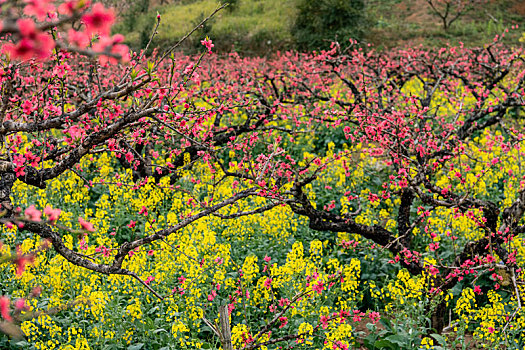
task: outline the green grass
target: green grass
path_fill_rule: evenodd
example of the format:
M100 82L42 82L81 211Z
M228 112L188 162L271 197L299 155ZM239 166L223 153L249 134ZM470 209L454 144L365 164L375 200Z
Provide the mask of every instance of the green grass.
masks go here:
M479 46L492 41L494 36L514 24L525 25L525 17L512 9L521 0L506 0L490 1L485 5L472 11L460 19L446 32L442 28L437 17L433 17L425 0L368 0L366 4L367 28L364 28L365 41L380 49L409 45L442 46L448 43L455 45L462 41L466 46ZM214 41L216 52L238 51L250 55L264 55L278 50L295 48L291 29L295 21L297 0L237 0L236 6L223 10L196 33L182 47L187 51L194 52L200 49L200 40L207 35ZM165 47L176 42L204 18L214 11L220 4L215 0L172 0L172 4L160 6L151 6L147 13L131 14L126 26L121 22L115 30L125 34L129 45L136 49L144 47L149 38L155 23L155 16L157 11L161 14L162 20L153 46ZM506 41L511 44L517 44L523 30L519 29L508 33Z
M424 0L368 0L367 5L367 14L371 22L376 24L368 30L367 41L380 48L388 48L400 46L419 44L429 47L436 47L448 44L456 45L461 42L470 47L483 45L492 41L495 35L502 34L505 28L509 28L515 24L519 24L522 28L525 23L525 17L515 11L513 7L520 4L521 0L505 0L489 1L467 13L454 23L448 31L444 31L438 18L433 16L429 7ZM505 41L510 44L517 44L523 29L508 32Z
M284 48L291 48L293 43L290 29L293 24L295 16L295 0L275 0L245 1L241 0L234 10L225 9L220 12L200 30L193 37L184 47L188 49L195 47L204 36L209 35L216 45L217 49L229 51L233 48L241 51L252 51L258 54ZM191 3L166 5L153 8L146 14L138 14L135 27L126 33L126 29L121 25L115 29L125 33L128 43L135 48L144 44L144 40L152 31L155 21L155 14L157 10L161 15L161 23L154 43L159 46L166 46L177 41L217 8L220 4L213 0L199 0Z

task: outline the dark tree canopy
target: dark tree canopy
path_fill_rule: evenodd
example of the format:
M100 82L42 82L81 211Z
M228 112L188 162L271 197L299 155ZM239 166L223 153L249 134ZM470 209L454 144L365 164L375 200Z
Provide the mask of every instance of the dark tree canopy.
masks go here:
M362 36L362 29L365 18L364 5L364 0L300 0L298 7L298 12L295 24L292 31L297 42L298 48L305 50L320 49L328 48L331 42L337 38L340 40L350 38L357 39Z

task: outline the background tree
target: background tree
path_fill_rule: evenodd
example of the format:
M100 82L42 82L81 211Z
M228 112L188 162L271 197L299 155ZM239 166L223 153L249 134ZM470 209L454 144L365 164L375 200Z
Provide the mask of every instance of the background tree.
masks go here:
M454 22L469 11L473 9L482 5L486 0L426 0L429 5L431 9L433 14L440 18L442 22L443 28L446 32L449 29L453 22Z
M357 39L361 37L362 33L363 23L365 18L364 7L364 2L360 0L342 1L344 0L326 0L306 1L300 0L298 6L298 14L293 28L292 33L297 43L298 48L302 50L326 48L330 46L331 41L340 38L352 38Z

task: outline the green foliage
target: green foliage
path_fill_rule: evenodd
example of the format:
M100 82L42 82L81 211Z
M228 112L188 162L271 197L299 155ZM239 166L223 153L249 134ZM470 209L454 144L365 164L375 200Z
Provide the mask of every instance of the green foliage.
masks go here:
M121 16L120 14L121 19L118 24L114 28L114 32L121 33L133 33L131 38L134 42L134 47L138 49L145 48L152 34L153 26L155 22L155 15L153 11L148 11L150 0L139 0L132 2L130 2L129 7L122 11Z
M190 38L191 43L192 41L192 45L197 51L203 46L200 42L201 38L207 37L211 37L210 36L212 32L213 23L213 19L210 19L202 24L199 31L199 36L194 36ZM199 25L207 16L208 15L203 12L201 12L201 13L197 18L193 20L192 25L192 27L195 27Z
M511 9L518 0L501 0L485 4L482 11L473 11L457 20L448 32L443 31L438 21L431 17L426 6L420 7L415 6L416 2L393 0L317 0L313 1L299 0L229 0L230 5L213 19L213 24L207 33L198 32L182 46L193 54L201 39L208 35L214 41L216 52L233 50L251 55L263 55L277 50L292 49L308 49L326 47L337 37L342 43L352 37L371 43L380 48L403 46L412 42L422 43L426 46L442 46L449 42L457 45L461 41L467 46L478 46L491 41L496 34L500 34L507 28L515 24L524 25L524 18ZM154 46L169 46L186 34L198 20L211 13L219 4L214 0L186 0L172 1L168 5L153 1L148 11L141 10L146 0L129 3L123 13L122 21L116 26L115 31L125 34L127 42L134 49L144 48L143 42L150 36L154 22L154 14L158 11L162 17L159 33L153 42ZM504 41L515 43L520 33L510 31Z
M298 13L295 24L292 31L299 49L313 49L326 48L330 46L330 42L336 39L341 40L347 40L351 38L357 39L361 37L363 33L362 28L364 21L364 4L363 0L318 0L314 1L308 0L301 0L298 5Z
M486 2L478 8L455 21L448 31L444 31L441 23L437 17L433 17L425 1L375 0L367 0L366 5L366 14L370 25L365 35L365 40L380 48L388 48L409 45L416 43L429 47L442 46L448 44L457 45L461 42L468 47L481 46L491 41L495 35L500 35L504 32L505 28L509 28L516 24L523 26L525 17L518 10L522 6L519 0L503 0ZM521 31L511 31L505 35L504 42L512 44L516 44ZM418 6L421 2L422 6Z
M234 10L238 7L239 1L240 0L227 0L226 2L229 4L227 8L228 11L231 12L236 11Z
M149 8L149 0L139 0L131 2L130 7L122 15L122 24L126 29L131 30L135 29L136 22L138 17L142 14L147 13Z

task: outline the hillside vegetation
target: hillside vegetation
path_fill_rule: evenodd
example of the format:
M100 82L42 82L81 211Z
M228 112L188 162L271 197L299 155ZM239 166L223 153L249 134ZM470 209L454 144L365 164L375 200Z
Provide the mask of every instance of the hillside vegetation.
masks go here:
M491 41L494 36L515 25L524 25L525 4L518 0L492 0L471 10L454 23L448 31L443 30L438 17L434 16L425 0L366 0L363 7L356 6L359 10L361 18L349 20L352 29L344 32L365 43L369 43L379 48L388 48L410 45L439 46L462 42L467 46L478 46ZM228 8L224 9L198 31L183 47L188 52L192 52L199 44L200 39L207 35L213 40L219 52L235 51L250 55L265 55L279 50L292 49L312 49L312 46L297 45L305 42L304 37L298 39L294 26L305 19L299 17L301 0L234 0ZM125 33L129 44L135 48L145 47L154 28L156 12L161 14L162 20L153 46L166 46L175 42L185 34L221 4L215 0L191 0L171 1L167 3L143 1L147 6L136 6L123 13L120 22L114 31ZM333 30L325 34L326 38L313 38L310 42L327 44L333 39L343 40L336 35L342 31ZM517 43L521 30L507 33L507 42ZM324 0L319 2L326 7L338 6L339 0ZM330 22L329 14L316 15L326 22ZM315 20L315 16L311 16L307 21Z

